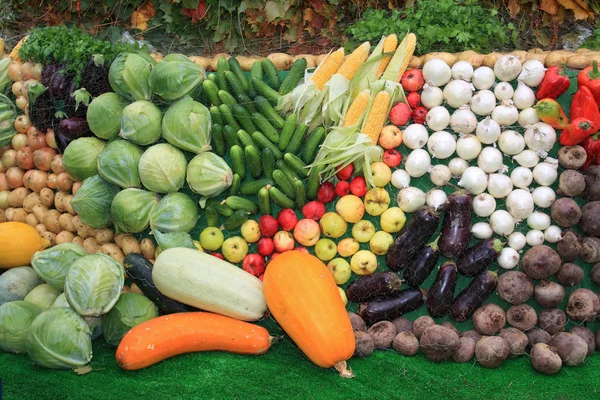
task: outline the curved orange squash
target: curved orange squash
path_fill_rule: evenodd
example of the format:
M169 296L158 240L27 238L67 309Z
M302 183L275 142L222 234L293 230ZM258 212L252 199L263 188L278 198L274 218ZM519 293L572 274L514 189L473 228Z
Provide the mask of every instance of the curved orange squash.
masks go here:
M343 377L353 377L352 373L346 367L346 360L352 356L355 350L355 339L350 321L332 274L316 256L297 251L289 251L281 254L269 264L264 275L263 288L268 307L273 317L310 360L320 367L327 368L334 366Z
M127 370L135 370L147 367L174 356L193 352L221 350L239 354L258 355L264 354L270 347L272 339L267 330L262 327L221 315L205 312L190 312L172 314L155 318L140 324L131 329L122 339L116 352L116 360L121 368Z
M30 265L30 261L35 252L45 249L50 245L49 241L42 238L35 228L27 224L19 222L4 222L0 224L0 268L7 269L20 266L25 266Z

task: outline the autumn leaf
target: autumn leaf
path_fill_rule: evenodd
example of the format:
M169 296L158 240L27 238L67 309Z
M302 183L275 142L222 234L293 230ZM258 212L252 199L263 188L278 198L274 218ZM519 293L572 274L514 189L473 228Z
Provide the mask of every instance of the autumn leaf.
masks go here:
M130 21L133 29L138 29L144 32L148 27L148 22L154 15L156 10L152 1L148 1L142 5L142 6L132 13Z
M509 0L508 7L510 13L513 18L515 18L518 14L520 11L520 2L519 4L518 0Z
M559 5L557 1L558 0L541 0L540 6L540 9L547 13L551 15L555 15L558 13Z
M576 20L581 20L589 18L593 18L594 14L591 12L586 11L586 9L580 6L576 1L572 0L557 0L561 5L567 9L572 10L574 14Z

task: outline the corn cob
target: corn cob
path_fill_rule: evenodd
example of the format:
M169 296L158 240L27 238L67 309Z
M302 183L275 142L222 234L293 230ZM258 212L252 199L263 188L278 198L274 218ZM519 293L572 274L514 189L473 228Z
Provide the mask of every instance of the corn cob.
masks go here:
M399 82L403 74L410 62L416 46L416 36L412 33L408 33L399 45L388 66L382 76L382 79L390 81Z
M344 51L342 47L336 51L328 55L322 62L316 70L314 74L311 79L319 90L321 90L327 82L338 70L344 58Z
M363 126L363 133L371 139L373 145L376 145L382 129L387 118L388 107L390 102L390 95L385 91L380 91L375 97L370 108L367 118Z
M370 99L370 89L365 89L356 96L346 113L343 123L343 127L352 126L358 122L365 112L367 106Z
M13 49L9 55L9 57L13 59L15 61L22 61L18 54L20 49L25 42L27 40L28 36L25 36L25 37L21 39Z
M369 54L370 46L370 42L365 42L360 46L355 49L349 56L347 56L339 69L337 73L345 77L346 79L351 80L354 76L358 70L365 62Z
M398 39L396 34L392 34L387 36L384 40L383 47L383 53L390 53L395 51L398 44ZM378 67L376 75L378 77L384 72L390 61L392 57L392 54L382 59Z

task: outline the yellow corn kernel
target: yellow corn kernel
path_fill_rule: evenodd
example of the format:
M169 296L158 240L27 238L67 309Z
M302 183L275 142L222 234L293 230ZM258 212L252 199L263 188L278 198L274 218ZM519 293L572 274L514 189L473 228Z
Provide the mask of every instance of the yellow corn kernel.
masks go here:
M337 72L341 65L344 58L344 51L342 47L336 51L331 53L324 59L315 72L311 79L319 90L321 90L330 78Z
M384 40L382 53L390 53L395 51L397 47L398 43L398 38L396 34L392 34L387 36ZM376 75L378 77L383 73L390 61L393 55L393 54L382 59L379 65Z
M375 97L372 104L365 122L363 126L363 133L371 139L373 145L376 145L382 129L387 118L388 108L390 101L390 95L385 91L380 91Z
M398 46L389 64L381 77L381 79L390 81L399 82L403 74L410 62L416 46L416 36L412 33L408 33Z
M358 122L365 112L370 99L370 90L366 89L359 93L352 103L347 111L343 121L343 127L353 126Z
M349 80L351 80L357 72L359 68L363 65L367 58L369 54L370 46L370 42L365 42L360 46L353 51L350 55L346 57L339 70L337 73L343 76Z
M405 47L404 52L404 57L402 65L395 81L400 83L403 74L407 68L410 62L416 46L416 36L410 32L403 40L403 43Z

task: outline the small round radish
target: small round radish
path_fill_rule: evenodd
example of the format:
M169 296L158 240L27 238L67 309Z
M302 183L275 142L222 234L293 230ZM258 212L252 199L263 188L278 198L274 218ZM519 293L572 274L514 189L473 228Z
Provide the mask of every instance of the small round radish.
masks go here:
M305 218L310 219L317 221L324 215L326 210L325 206L322 202L318 201L311 201L303 206L302 211Z
M401 82L402 85L405 90L415 92L421 89L425 82L422 73L419 69L414 68L406 71L405 72L402 77Z
M348 180L351 178L354 171L354 165L351 163L337 172L336 176L337 174L338 179L343 181Z
M387 149L384 153L382 159L382 160L387 166L391 168L399 166L402 160L402 156L397 150L393 149Z
M267 237L273 237L278 230L279 226L278 222L273 216L269 215L262 215L259 220L259 224L262 236Z
M392 123L397 126L404 126L408 121L411 115L411 111L409 106L405 103L397 103L390 111L389 118Z
M277 221L284 230L289 231L293 229L297 223L298 219L296 214L294 210L289 208L287 209L283 209L278 213L277 217Z
M366 195L367 191L367 186L364 177L354 177L350 183L350 190L352 194L358 197L363 197Z
M407 100L410 107L414 109L421 105L421 101L420 96L418 92L410 92L407 96Z
M326 183L322 184L318 191L317 196L318 200L325 204L332 202L335 198L336 194L335 193L335 188L332 182L324 182Z
M346 195L350 193L350 186L348 182L346 181L341 181L336 184L335 188L335 192L338 197L341 197Z
M424 106L420 106L412 110L411 116L413 121L418 124L422 124L425 122L427 113L428 112L427 108L423 107Z

